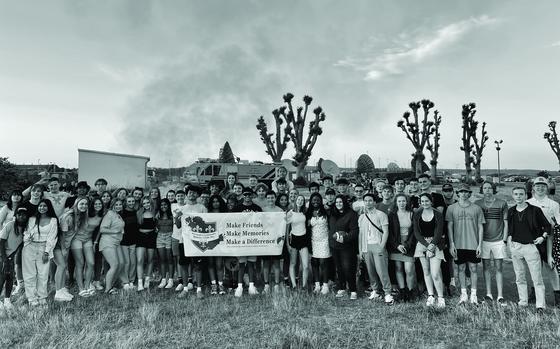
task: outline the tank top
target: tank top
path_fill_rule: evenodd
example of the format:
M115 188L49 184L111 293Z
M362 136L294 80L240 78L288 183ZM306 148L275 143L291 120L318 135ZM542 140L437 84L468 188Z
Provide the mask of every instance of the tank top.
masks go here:
M157 221L158 229L158 233L172 233L173 231L173 219L171 218L161 218Z
M427 222L422 219L422 217L420 217L419 224L420 232L423 237L434 237L435 227L435 215L431 220Z

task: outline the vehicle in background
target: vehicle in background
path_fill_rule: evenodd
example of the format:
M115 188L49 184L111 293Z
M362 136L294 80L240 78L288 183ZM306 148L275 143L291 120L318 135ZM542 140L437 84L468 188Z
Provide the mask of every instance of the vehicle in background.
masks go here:
M225 183L228 174L235 173L238 180L245 185L248 185L248 180L251 175L257 176L258 181L268 184L272 183L276 176L276 168L282 164L265 163L257 161L251 162L242 160L240 163L222 163L215 159L203 158L199 158L198 160L186 168L181 179L182 181L193 184L197 184L205 186L211 181L221 181Z

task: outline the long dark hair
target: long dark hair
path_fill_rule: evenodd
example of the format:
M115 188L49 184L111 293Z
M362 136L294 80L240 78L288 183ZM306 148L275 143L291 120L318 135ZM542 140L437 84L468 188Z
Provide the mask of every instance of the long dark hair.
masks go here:
M21 197L19 205L20 203L20 206L23 202L23 195L21 191L22 190L13 190L10 194L9 199L6 205L10 210L15 211L15 209L18 207L13 207L13 203L11 199L12 196L16 195Z
M338 194L335 198L335 200L331 209L331 214L336 217L340 217L344 215L350 210L352 210L348 201L347 197L344 195ZM336 207L336 200L340 198L342 200L343 204L343 209L341 213Z
M160 201L160 205L158 211L157 216L158 219L164 217L164 216L168 219L173 217L173 215L171 209L171 203L169 199L165 198ZM165 203L167 204L167 208L164 212L162 209L162 204Z
M285 211L289 209L289 197L288 195L284 193L281 193L277 196L275 204L283 210ZM288 203L286 207L282 207L280 204L280 200L282 197L286 197L287 203Z
M45 203L47 207L47 211L46 213L47 217L56 219L58 226L58 218L52 204L50 200L46 199L41 199L38 203L37 207L43 203ZM37 211L34 216L36 220L35 224L38 226L41 215L38 210Z
M208 212L212 212L213 210L213 204L214 200L218 200L220 204L219 209L219 211L220 213L227 212L227 204L225 200L219 195L215 194L217 195L214 195L210 196L207 207Z
M88 217L92 218L96 216L99 217L103 217L104 212L105 210L105 206L101 200L100 197L96 197L89 203L88 212ZM98 200L101 203L102 207L102 209L98 212L96 213L94 208L95 204Z
M309 206L305 214L306 215L306 219L309 220L313 217L313 211L315 210L312 206L312 202L314 197L318 197L320 201L320 207L318 208L319 214L319 216L324 217L328 216L327 215L326 209L324 208L323 199L320 193L316 192L310 195L309 202Z

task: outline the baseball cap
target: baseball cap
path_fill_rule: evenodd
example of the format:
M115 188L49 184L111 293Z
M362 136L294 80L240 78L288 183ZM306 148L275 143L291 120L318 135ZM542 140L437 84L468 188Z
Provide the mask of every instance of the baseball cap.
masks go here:
M345 178L339 178L338 180L337 178L336 184L339 185L348 185L349 183L349 181Z
M26 207L19 207L17 208L15 213L17 214L22 213L26 213L27 215L28 211Z
M336 193L334 189L330 188L325 191L325 195L336 195Z
M467 192L472 193L472 192L469 185L465 183L461 183L458 188L457 191L458 192Z
M452 184L448 183L446 183L442 185L442 191L452 191L453 189L453 188Z
M545 178L541 176L537 177L533 180L533 185L542 184L544 184L548 186L548 180Z
M251 188L247 187L245 187L242 192L243 195L248 194L252 195L254 192Z

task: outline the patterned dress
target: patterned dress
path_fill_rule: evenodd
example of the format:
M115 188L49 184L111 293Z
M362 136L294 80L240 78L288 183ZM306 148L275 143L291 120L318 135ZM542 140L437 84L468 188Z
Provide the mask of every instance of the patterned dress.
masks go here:
M327 217L313 217L310 219L310 223L312 230L311 242L312 246L312 258L327 258L331 257L331 252L330 252L328 235L329 233Z

